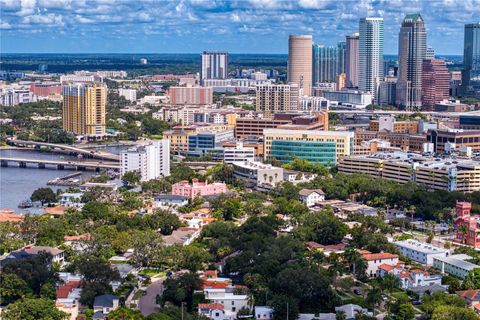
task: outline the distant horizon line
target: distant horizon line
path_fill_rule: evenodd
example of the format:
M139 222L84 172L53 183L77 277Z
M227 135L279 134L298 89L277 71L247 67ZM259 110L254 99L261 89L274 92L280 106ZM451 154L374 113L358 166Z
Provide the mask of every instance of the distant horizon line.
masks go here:
M179 54L196 54L201 55L202 51L198 52L188 52L152 53L142 52L144 53L134 53L122 52L118 53L108 52L55 52L57 53L51 52L43 52L45 53L39 52L0 52L0 55L11 54L35 55L48 54L56 55L63 54L77 54L81 55L86 54L93 54L128 55L146 55ZM241 55L288 55L288 53L253 53L231 52L225 51L229 54ZM463 53L451 54L435 53L435 56L463 56ZM398 55L398 53L384 53L384 55ZM219 50L209 50L212 51L221 51Z

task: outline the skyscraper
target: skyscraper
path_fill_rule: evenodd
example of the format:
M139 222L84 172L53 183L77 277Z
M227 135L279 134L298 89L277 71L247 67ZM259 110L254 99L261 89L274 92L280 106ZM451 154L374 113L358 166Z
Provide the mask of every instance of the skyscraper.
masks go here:
M344 73L345 71L345 58L346 46L346 42L344 41L340 41L337 45L337 50L338 70L338 74Z
M226 79L228 75L228 52L204 51L201 56L201 80L208 79Z
M346 85L347 88L354 88L358 87L358 78L359 56L359 33L353 33L352 35L346 36L346 42L345 63Z
M107 86L103 83L71 83L62 87L63 99L63 115L62 117L64 130L70 132L80 135L101 135L105 134L105 117L107 93Z
M374 96L376 96L377 83L380 81L383 76L383 59L384 37L384 23L383 18L361 18L359 24L359 57L358 80L358 85L359 89L365 92L370 92Z
M312 35L290 35L288 45L288 55L287 78L288 83L292 82L297 84L303 95L311 95L312 77Z
M462 73L462 85L464 89L464 93L467 95L475 95L480 96L480 23L465 24L464 43L464 69Z
M424 21L420 14L408 14L403 20L399 35L399 66L397 86L396 103L399 106L411 110L420 108L422 104L422 100L421 96L422 92L422 64L426 54L426 33Z
M287 85L281 84L277 85L271 84L256 85L256 111L263 112L265 117L269 118L274 116L277 113L285 113L295 111L297 111L299 98L298 91L298 85L295 83L291 83Z
M336 82L339 71L339 51L337 46L326 46L315 44L313 46L313 56L312 60L313 68L313 83L314 87L317 83L324 82Z
M422 109L432 110L436 103L449 98L449 90L450 74L444 60L436 59L424 59L422 67Z

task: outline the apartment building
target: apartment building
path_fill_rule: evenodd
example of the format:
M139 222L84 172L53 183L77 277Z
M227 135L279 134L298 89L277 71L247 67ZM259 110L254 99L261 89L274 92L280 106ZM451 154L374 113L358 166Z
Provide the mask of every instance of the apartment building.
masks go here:
M266 117L270 118L277 113L294 112L298 110L299 95L298 86L297 84L293 83L289 84L276 85L272 84L264 84L256 86L256 111L262 111Z
M477 268L480 268L479 266L466 260L469 260L473 258L465 254L456 254L445 257L433 257L433 267L443 273L449 274L457 277L463 279L465 279L469 272Z
M173 86L169 88L170 103L174 105L208 105L213 103L213 91L211 87L191 87L193 86L181 87Z
M458 158L454 159L449 157L438 158L422 156L418 154L408 153L395 151L393 152L378 153L367 155L352 155L341 158L338 163L338 171L349 174L356 173L367 174L376 177L380 177L401 183L414 182L421 183L434 190L442 190L467 192L471 192L480 190L480 161Z
M189 136L197 134L203 132L220 132L234 129L232 125L224 124L196 124L198 125L182 126L176 126L169 130L163 132L163 136L170 141L170 147L171 151L176 152L184 153L189 151Z
M325 165L335 165L340 157L352 154L354 133L345 131L287 130L289 129L264 129L264 160L269 161L274 158L283 162L290 162L295 157L307 160L313 163L317 163Z
M254 161L255 157L255 149L252 147L247 147L241 142L237 142L237 144L233 147L225 147L225 145L224 144L223 161L226 163L241 162L250 161Z
M448 256L448 251L442 248L433 246L433 245L427 243L423 243L412 239L400 241L393 242L398 248L402 256L404 256L416 262L423 264L429 265L433 265L433 261L434 257L444 258Z
M144 145L143 145L128 149L120 154L120 169L122 177L126 173L132 171L136 171L140 173L141 181L147 181L153 179L157 179L162 177L166 177L170 175L170 141L167 139L162 139L160 140L154 140Z

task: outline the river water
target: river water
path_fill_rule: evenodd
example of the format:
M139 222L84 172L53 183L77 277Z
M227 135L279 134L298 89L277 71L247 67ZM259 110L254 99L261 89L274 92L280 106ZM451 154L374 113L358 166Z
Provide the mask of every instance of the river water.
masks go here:
M68 170L39 169L33 164L26 168L19 168L17 164L12 163L7 167L0 167L0 209L4 209L8 208L20 213L42 213L42 208L34 208L22 209L18 208L18 204L23 201L29 199L33 191L41 187L46 187L48 181L57 177L62 177L76 171ZM75 157L66 155L61 155L53 153L19 150L0 150L0 156L14 158L28 158L53 160L57 159L68 160L79 160ZM81 176L76 178L85 179L94 174L93 171L84 171ZM49 186L55 191L60 188L65 189L66 187Z

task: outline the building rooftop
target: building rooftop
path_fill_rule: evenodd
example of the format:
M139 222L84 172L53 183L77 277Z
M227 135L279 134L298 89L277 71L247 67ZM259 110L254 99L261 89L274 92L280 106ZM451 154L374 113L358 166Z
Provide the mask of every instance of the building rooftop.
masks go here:
M458 255L453 255L446 257L434 257L434 260L436 260L449 264L454 265L462 269L470 271L476 268L480 268L480 266L477 265L473 263L464 260L472 259L473 258L465 254L456 254Z
M331 131L309 130L296 130L276 129L272 129L268 128L270 129L264 129L263 131L264 135L270 134L289 135L289 134L298 135L318 136L320 137L329 136L338 137L353 138L354 136L354 132L348 131Z
M448 252L446 251L448 250L437 247L430 245L432 244L424 243L414 240L410 239L408 240L398 241L394 242L395 245L426 254L432 254L441 253Z

